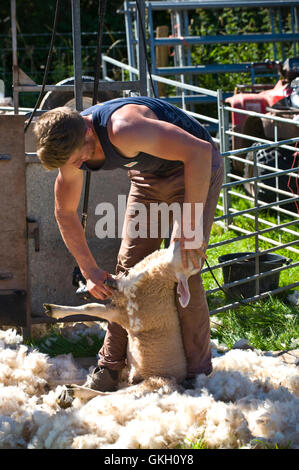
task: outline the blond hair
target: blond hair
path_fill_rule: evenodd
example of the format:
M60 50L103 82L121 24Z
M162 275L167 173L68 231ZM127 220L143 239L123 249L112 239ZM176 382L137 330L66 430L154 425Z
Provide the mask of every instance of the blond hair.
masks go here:
M34 128L34 133L37 140L37 155L44 167L48 170L56 169L64 165L70 156L76 149L84 145L86 125L83 117L76 111L67 107L59 107L46 112L37 119Z

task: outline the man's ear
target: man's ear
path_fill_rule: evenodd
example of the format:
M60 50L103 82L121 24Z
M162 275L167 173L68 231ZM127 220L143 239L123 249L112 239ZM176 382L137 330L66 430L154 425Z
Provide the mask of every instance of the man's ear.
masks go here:
M178 280L177 291L179 295L179 301L182 307L185 308L188 304L190 300L190 293L189 288L188 281L187 277L184 274L180 273L176 275Z

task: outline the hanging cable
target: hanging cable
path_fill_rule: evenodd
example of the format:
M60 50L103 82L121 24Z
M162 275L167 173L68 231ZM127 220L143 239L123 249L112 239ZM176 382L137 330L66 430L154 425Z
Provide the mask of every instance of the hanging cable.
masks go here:
M102 42L104 23L105 11L106 13L107 0L99 0L98 12L99 20L98 24L97 45L97 50L95 66L94 75L94 85L93 94L92 105L97 105L98 92L99 76L101 60ZM84 197L83 206L82 221L81 221L84 231L86 230L87 219L88 211L88 204L90 185L91 176L91 172L87 171L85 175L85 182Z
M47 59L45 71L43 79L42 87L38 98L34 108L24 130L24 133L26 133L41 102L47 81L49 69L50 67L54 45L56 34L60 4L60 0L57 0L56 3L55 13L53 26L50 46Z
M205 260L205 261L212 276L217 285L224 294L232 300L250 308L255 309L260 309L264 308L260 306L253 306L246 302L244 301L247 299L243 298L238 298L233 296L219 284L209 264L207 260Z
M102 42L104 26L104 20L106 9L107 4L107 0L99 0L98 14L99 16L98 29L97 38L98 36L97 51L95 68L94 77L94 83L93 100L92 104L94 105L97 103L98 89L100 69L101 60L102 46Z
M143 25L141 12L139 2L141 0L136 0L136 4L138 12L140 27L144 52L148 70L148 72L150 80L153 93L155 98L159 98L158 97L155 90L151 73L149 61L147 52L146 39L145 31Z
M101 60L102 42L104 23L105 11L106 13L107 0L99 0L98 11L98 17L99 19L98 23L97 44L97 49L95 66L94 73L94 85L93 92L92 105L97 105L98 92L99 76ZM88 212L88 207L90 187L91 177L91 172L86 170L85 174L84 193L83 206L82 217L81 222L84 232L86 232ZM79 287L77 293L82 299L87 300L91 298L90 294L86 291L85 286L86 282L78 266L75 266L73 273L73 279L72 284L77 287Z

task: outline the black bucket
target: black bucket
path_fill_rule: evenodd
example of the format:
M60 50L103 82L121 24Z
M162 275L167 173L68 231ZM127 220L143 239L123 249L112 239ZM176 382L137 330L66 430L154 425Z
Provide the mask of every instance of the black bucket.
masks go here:
M230 265L222 267L224 282L225 284L252 276L256 274L255 269L256 260L254 256L253 258L237 261ZM283 256L271 253L267 253L259 256L259 273L267 272L280 267L284 264L287 264L291 261ZM227 289L228 294L238 298L242 297L247 298L255 296L256 292L255 280L239 285ZM259 293L267 292L278 288L279 284L279 278L280 272L264 277L259 279ZM246 255L256 255L252 252L242 252L240 253L234 253L223 255L218 258L219 263L227 262L235 258L242 257Z

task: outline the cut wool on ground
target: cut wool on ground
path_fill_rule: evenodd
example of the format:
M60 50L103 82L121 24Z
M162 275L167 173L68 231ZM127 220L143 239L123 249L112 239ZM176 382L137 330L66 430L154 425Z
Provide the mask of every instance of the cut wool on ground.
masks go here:
M235 349L220 355L213 349L213 372L210 376L198 375L195 389L186 390L182 393L165 388L143 395L116 395L98 396L85 403L75 399L72 407L63 411L56 402L63 387L49 388L49 383L55 379L79 380L85 377L88 371L78 366L70 354L52 358L22 344L22 338L12 329L0 330L0 448L55 449L90 449L94 448L113 449L160 449L187 446L190 440L203 439L209 448L255 448L259 441L299 449L299 373L296 365L286 365L278 358L264 356L258 351Z

